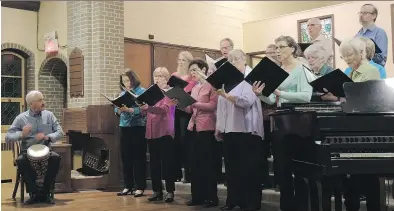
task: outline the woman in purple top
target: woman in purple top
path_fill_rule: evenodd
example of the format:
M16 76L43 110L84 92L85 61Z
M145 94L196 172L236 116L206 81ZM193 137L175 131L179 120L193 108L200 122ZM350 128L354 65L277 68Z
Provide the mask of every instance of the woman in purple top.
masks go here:
M241 210L259 210L261 207L261 178L259 173L260 169L261 153L261 143L264 136L262 109L260 101L253 91L253 87L245 81L243 81L227 94L223 89L217 90L218 96L216 131L215 135L217 139L224 141L224 156L226 169L227 183L227 196L226 205L220 208L222 210L231 210L236 206L241 207ZM241 50L232 50L229 54L228 59L240 72L245 73L246 65L246 54Z

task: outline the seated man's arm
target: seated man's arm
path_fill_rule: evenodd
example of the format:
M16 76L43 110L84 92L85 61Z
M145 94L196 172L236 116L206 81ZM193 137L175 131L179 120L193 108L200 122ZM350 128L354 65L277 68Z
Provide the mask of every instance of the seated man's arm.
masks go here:
M12 124L8 130L7 135L6 133L5 141L6 143L19 141L22 140L23 136L22 129L23 131L23 121L19 114L14 120Z
M51 117L52 127L52 133L46 135L50 138L50 139L52 143L54 143L59 140L63 138L63 132L62 128L53 113L50 113Z

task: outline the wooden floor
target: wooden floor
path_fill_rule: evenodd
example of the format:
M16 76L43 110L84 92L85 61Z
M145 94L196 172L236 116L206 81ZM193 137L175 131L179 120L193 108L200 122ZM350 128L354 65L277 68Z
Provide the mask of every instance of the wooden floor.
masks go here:
M13 188L13 183L1 184L1 196L2 202L1 211L15 211L32 209L35 211L91 211L95 210L100 211L174 211L204 210L205 211L219 211L218 207L208 209L204 209L200 207L188 207L184 205L191 195L185 194L177 195L173 204L166 204L163 202L158 202L152 203L147 201L147 196L142 197L137 199L132 196L118 197L115 192L108 192L92 191L76 193L60 194L55 194L55 205L38 204L26 206L20 203L19 193L18 192L16 201L12 200L11 196ZM149 195L153 192L147 190L146 194ZM25 195L25 200L29 198Z

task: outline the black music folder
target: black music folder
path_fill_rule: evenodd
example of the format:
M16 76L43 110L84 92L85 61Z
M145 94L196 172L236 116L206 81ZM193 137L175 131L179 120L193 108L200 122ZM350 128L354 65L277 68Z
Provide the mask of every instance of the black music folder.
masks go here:
M119 108L124 106L128 107L132 107L132 106L136 105L135 100L137 99L128 92L124 92L126 93L121 96L119 96L113 99L101 93L100 94L106 98L106 99Z
M312 43L298 43L298 44L300 47L303 53L310 45L314 44Z
M240 83L244 80L244 74L243 74L234 66L230 63L226 62L221 66L206 79L206 81L212 85L215 89L221 89L223 85L226 92L228 93Z
M215 66L217 69L222 66L222 65L228 61L226 58L223 58L219 60L220 61L215 62Z
M371 39L373 42L375 46L375 53L382 53L382 51L377 44L373 39Z
M149 106L153 106L155 105L161 100L165 97L162 90L159 88L157 84L153 84L143 93L136 98L137 101L141 104L145 103L149 105Z
M382 53L382 51L377 44L373 39L370 38L368 38L372 40L375 46L375 53ZM339 40L333 37L332 38L337 45L340 46L342 42Z
M317 91L321 93L325 93L322 88L325 88L334 95L338 97L346 97L343 86L344 83L349 82L353 82L346 74L339 69L337 69L325 75L320 77L313 81L309 82L310 85Z
M174 87L164 93L168 98L173 99L177 99L178 101L178 106L180 109L184 109L189 106L195 103L197 101L182 89L179 87Z
M265 82L265 87L262 92L262 95L267 97L271 94L272 94L275 89L279 87L279 86L289 75L289 73L288 73L267 57L264 57L256 66L247 76L244 80L253 86L253 83L257 81L261 81L260 85Z
M174 75L172 76L171 76L167 83L170 87L178 87L182 89L184 89L188 84L188 82L183 80L180 78Z

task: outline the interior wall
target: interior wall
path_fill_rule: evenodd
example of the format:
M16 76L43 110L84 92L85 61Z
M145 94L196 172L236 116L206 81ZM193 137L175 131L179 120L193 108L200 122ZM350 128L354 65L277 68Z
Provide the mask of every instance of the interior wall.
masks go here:
M261 19L262 15L259 6L259 2L245 2L239 1L229 2L207 1L147 1L124 1L125 11L124 17L125 23L125 37L141 39L147 40L149 34L153 34L155 37L154 41L183 45L207 48L218 49L220 40L225 37L231 37L236 46L242 47L242 42L243 38L242 31L242 23L254 20Z
M258 21L245 23L243 26L244 44L244 50L247 52L252 52L264 50L266 46L273 43L275 38L281 35L286 35L291 36L298 41L297 20L332 14L334 15L334 29L335 37L340 40L354 36L359 31L361 27L358 21L358 13L362 5L369 2L356 1L358 2L350 2L322 8L306 11ZM388 59L385 67L387 72L388 77L394 77L394 73L392 39L392 32L390 20L391 16L390 5L394 2L390 1L376 1L372 3L378 8L379 14L377 18L376 24L385 30L387 34L389 42L388 45ZM344 70L347 66L345 62L340 58L339 49L336 45L335 48L335 55L336 67Z
M1 7L1 43L13 43L21 45L26 48L30 51L35 54L35 69L39 68L41 64L37 62L37 52L36 37L37 39L36 32L36 24L37 26L36 12L14 9L5 7Z

